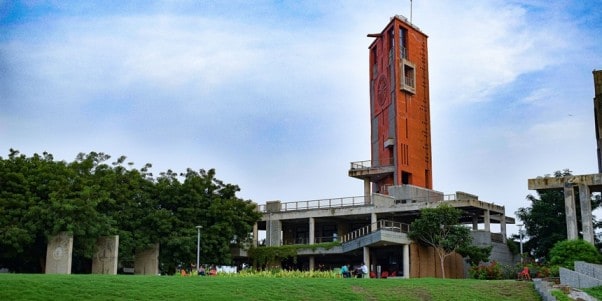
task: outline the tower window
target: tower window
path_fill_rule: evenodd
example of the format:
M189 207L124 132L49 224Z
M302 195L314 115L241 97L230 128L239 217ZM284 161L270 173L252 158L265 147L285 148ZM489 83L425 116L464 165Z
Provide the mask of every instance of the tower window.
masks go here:
M399 28L399 32L400 38L399 36L400 50L400 55L402 59L408 59L407 52L406 38L407 30L403 28Z
M404 59L403 61L402 59L402 71L400 83L401 90L404 90L412 93L415 94L416 82L415 66L411 63L408 61Z

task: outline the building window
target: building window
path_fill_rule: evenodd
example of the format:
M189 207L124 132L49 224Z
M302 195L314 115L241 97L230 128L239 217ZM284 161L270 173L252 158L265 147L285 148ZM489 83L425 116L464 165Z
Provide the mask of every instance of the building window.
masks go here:
M404 59L402 62L401 71L402 71L400 83L401 90L403 90L415 94L416 84L416 74L414 65L408 61Z
M399 30L400 39L399 37L400 49L400 57L403 59L408 59L407 50L407 30L403 28L400 27Z

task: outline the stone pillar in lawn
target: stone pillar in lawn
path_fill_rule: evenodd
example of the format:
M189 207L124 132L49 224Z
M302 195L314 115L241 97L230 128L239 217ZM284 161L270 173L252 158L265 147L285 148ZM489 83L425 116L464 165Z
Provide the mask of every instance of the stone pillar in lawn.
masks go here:
M47 247L45 274L71 274L73 245L73 236L64 231L49 240Z
M106 274L117 275L118 258L119 238L118 234L112 236L108 236L100 237L97 239L95 252L92 263L92 274Z

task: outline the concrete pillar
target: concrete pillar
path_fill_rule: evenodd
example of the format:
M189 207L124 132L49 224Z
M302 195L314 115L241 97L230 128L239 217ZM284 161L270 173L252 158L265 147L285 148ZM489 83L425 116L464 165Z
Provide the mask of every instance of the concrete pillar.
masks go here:
M157 244L145 251L135 254L134 261L134 273L137 275L159 275L159 250L160 246L158 242Z
M567 228L567 239L570 240L578 239L577 221L576 214L576 210L573 184L568 182L564 184L565 209Z
M484 225L485 229L484 230L489 232L491 231L490 227L491 221L490 216L490 212L489 210L485 210L484 213Z
M580 183L579 187L580 205L581 211L583 240L587 241L594 244L594 239L593 222L591 204L591 194L589 186Z
M315 258L314 256L310 256L309 259L309 270L312 271L315 269Z
M472 223L473 231L477 231L478 229L478 216L474 215L472 219Z
M507 238L506 235L506 225L505 214L500 214L500 230L502 235L503 241L503 243L506 243Z
M313 217L309 217L309 244L314 244L315 242L315 220Z
M270 215L270 219L269 219L267 224L266 243L267 246L280 246L281 244L281 231L282 225L280 220L275 220L273 219L271 213Z
M364 200L365 204L370 204L371 202L371 183L369 179L364 179Z
M92 262L92 274L103 274L116 275L118 266L118 259L119 237L118 235L99 237L97 240L95 253Z
M258 243L258 225L256 222L253 226L253 232L252 237L253 235L253 241L252 245L255 247L257 247Z
M409 244L404 244L403 247L403 277L407 279L411 278L410 277L410 251Z
M363 261L368 268L369 269L367 277L369 277L370 269L370 251L369 247L363 247Z
M377 217L376 213L371 213L371 232L373 232L377 230Z
M73 243L73 236L66 232L62 232L50 239L47 245L45 272L47 274L71 274Z

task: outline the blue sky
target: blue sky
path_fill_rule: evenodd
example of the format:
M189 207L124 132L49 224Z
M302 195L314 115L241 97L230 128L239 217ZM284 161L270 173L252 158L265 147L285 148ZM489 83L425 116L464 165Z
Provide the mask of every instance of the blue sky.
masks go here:
M6 156L10 147L29 155L48 151L61 160L72 161L79 152L106 152L115 158L123 154L138 166L152 162L155 175L164 170L217 169L217 178L241 186L240 197L260 203L270 200L294 201L362 195L362 182L347 176L350 161L369 160L369 122L368 47L372 40L365 34L379 32L394 14L410 17L410 1L0 1L0 156ZM463 191L479 195L482 200L504 205L510 217L519 207L527 206L527 179L568 168L576 174L597 173L593 109L593 69L602 69L602 0L572 1L430 1L413 2L412 21L429 36L429 54L434 188L445 193Z

